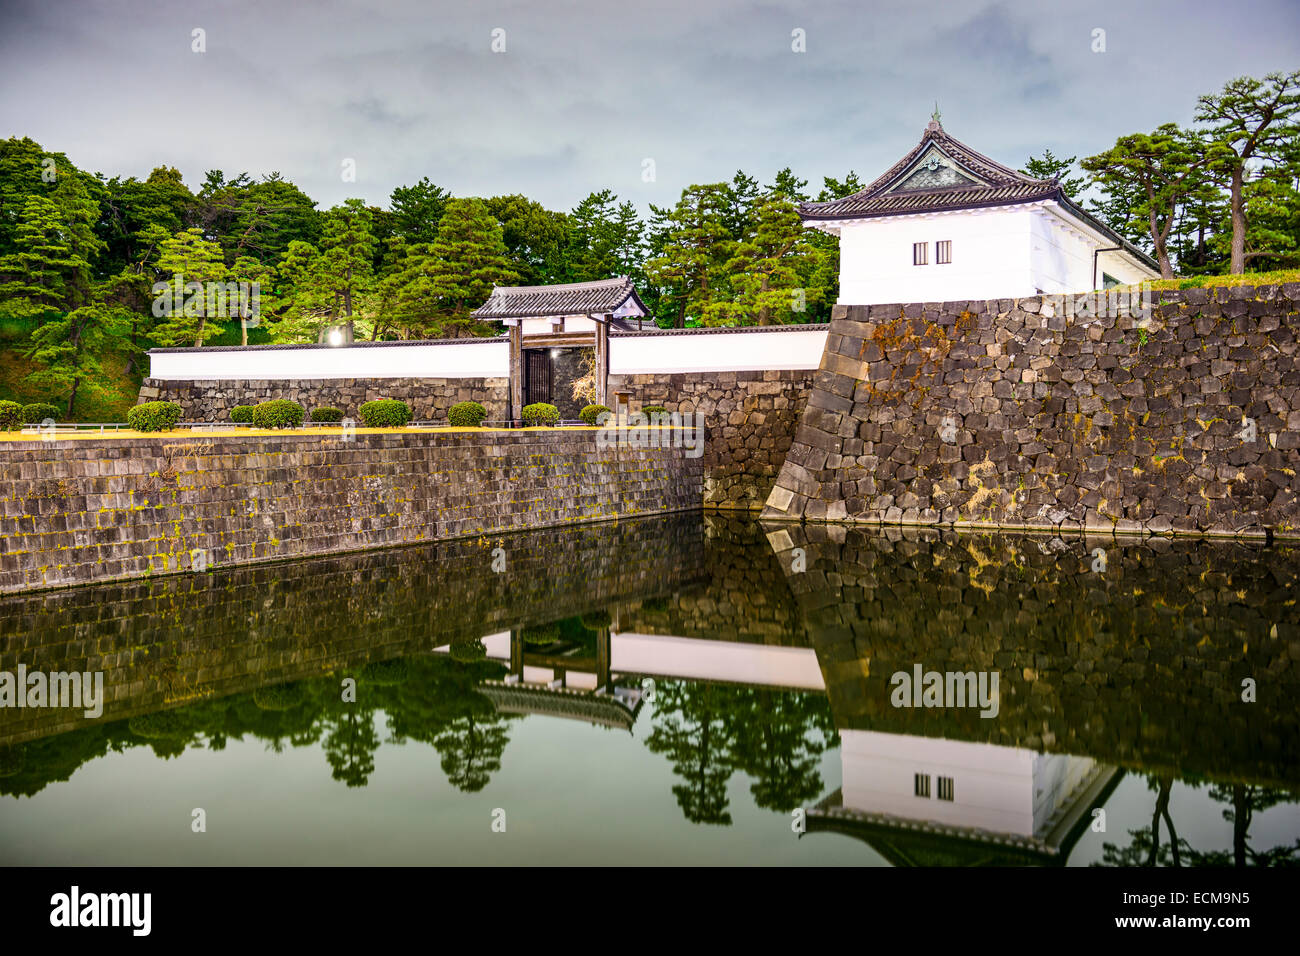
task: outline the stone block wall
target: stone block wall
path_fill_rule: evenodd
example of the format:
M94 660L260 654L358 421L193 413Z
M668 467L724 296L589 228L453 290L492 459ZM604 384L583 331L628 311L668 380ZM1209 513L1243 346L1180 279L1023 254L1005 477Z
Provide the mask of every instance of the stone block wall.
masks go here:
M508 416L508 377L495 378L302 379L298 380L144 380L137 401L172 401L182 405L184 421L229 421L229 409L236 405L250 405L274 399L287 399L302 405L309 413L312 408L325 406L341 408L346 416L358 419L358 407L367 401L389 398L405 401L412 409L415 421L446 421L448 407L462 401L478 401L487 409L489 420L502 421Z
M509 431L372 433L360 429L349 442L338 433L266 435L160 436L120 439L0 440L0 591L69 585L191 569L197 553L210 567L330 553L698 508L702 491L702 459L685 457L680 448L598 448L595 429L537 429Z
M705 416L704 505L711 508L757 510L763 506L784 460L813 380L815 370L744 371L630 374L609 376L611 403L617 390L630 391L633 411L647 404L662 405L671 412L699 412Z
M1084 529L1105 532L1300 535L1300 284L1161 291L1144 314L1142 304L1087 296L1083 313L1049 297L927 304L836 307L823 361L764 516L777 519Z

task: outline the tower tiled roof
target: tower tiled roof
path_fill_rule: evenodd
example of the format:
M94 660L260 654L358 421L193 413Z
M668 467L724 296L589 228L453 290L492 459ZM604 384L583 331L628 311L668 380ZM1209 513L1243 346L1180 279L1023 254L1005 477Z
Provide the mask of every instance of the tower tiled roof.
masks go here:
M937 122L931 122L919 143L884 174L864 189L849 196L824 202L807 202L800 205L800 214L805 221L851 219L922 212L956 210L1061 198L1063 194L1058 180L1033 178L1003 165L974 150L947 134Z
M847 197L823 202L804 202L798 207L802 220L811 225L847 220L970 209L1035 202L1054 201L1064 212L1101 234L1149 268L1160 268L1152 257L1077 205L1065 193L1058 179L1036 179L993 160L950 136L936 120L929 123L920 142L891 168L865 188Z
M478 319L526 318L563 315L596 315L614 312L632 300L642 316L648 313L638 296L630 277L617 277L609 279L587 282L536 286L496 287L486 302L472 313Z

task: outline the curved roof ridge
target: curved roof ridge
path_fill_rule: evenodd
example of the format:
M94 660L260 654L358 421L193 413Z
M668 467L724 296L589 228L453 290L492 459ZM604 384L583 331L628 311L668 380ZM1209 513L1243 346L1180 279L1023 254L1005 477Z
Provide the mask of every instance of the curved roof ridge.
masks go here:
M916 211L926 208L949 208L955 206L1009 203L1047 198L1060 189L1058 179L1037 179L1013 169L977 151L948 134L937 124L932 124L913 148L883 174L863 189L842 198L821 202L800 203L799 210L803 218L820 219L849 218L856 213L866 215ZM931 147L937 148L964 170L977 178L976 182L900 191L891 191L913 168ZM873 206L885 207L876 211Z

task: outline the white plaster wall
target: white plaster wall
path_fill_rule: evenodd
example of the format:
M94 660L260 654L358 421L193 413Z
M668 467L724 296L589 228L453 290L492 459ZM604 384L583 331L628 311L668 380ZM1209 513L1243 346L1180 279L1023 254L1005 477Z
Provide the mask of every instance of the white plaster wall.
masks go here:
M841 730L842 792L844 807L955 826L974 827L1026 837L1034 835L1034 751L996 745L868 731ZM938 777L954 778L954 801L938 800ZM930 798L917 797L914 791L914 774L930 774Z
M379 347L219 350L187 350L176 352L151 352L151 378L165 380L431 378L508 377L508 343L504 338L493 342L388 345ZM610 336L610 374L781 369L818 369L826 342L825 328L793 331L712 333L678 335Z
M1100 253L1095 287L1092 279L1093 251L1117 244L1051 203L874 219L840 226L841 282L839 303L853 305L1026 297L1038 293L1081 293L1101 286L1103 271L1125 284L1159 276L1123 252ZM927 242L929 263L921 267L912 265L912 245L917 242ZM937 241L952 241L952 264L937 265Z
M618 672L690 679L723 681L742 684L824 690L825 683L814 649L737 643L670 636L620 632L611 635L611 668Z
M819 367L825 346L827 333L825 329L766 332L740 331L701 334L610 336L610 374L628 374L662 372L729 371L779 369L815 369Z
M954 213L889 217L842 225L840 236L840 303L851 305L947 301L1029 296L1036 292L1030 265L1031 213L1025 207L998 207ZM952 241L952 264L937 265L937 241ZM913 243L927 242L929 265L913 266Z
M1080 293L1103 287L1103 273L1113 276L1122 283L1136 282L1159 276L1153 271L1137 265L1123 252L1102 252L1098 256L1095 284L1093 277L1093 250L1110 248L1118 243L1079 224L1077 220L1062 211L1058 213L1056 203L1049 203L1033 216L1031 232L1031 258L1036 287L1047 293Z
M377 347L324 347L293 349L195 350L150 353L150 378L176 380L411 378L467 378L508 376L508 341L491 342L393 345Z
M554 325L549 317L540 319L526 319L522 321L523 331L525 335L538 334L549 334L557 330L558 326ZM595 328L596 322L589 317L583 316L573 316L564 318L563 332L592 332Z

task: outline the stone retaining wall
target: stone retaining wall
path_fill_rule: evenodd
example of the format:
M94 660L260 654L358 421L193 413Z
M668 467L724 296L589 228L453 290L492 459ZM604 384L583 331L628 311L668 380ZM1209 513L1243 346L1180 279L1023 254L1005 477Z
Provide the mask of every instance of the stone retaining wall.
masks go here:
M1141 305L1080 296L1073 311L1051 297L929 304L836 307L821 368L764 516L780 519L1084 529L1112 532L1300 535L1300 284L1160 292L1145 316Z
M610 401L619 389L632 392L633 410L645 404L662 405L671 412L700 412L706 417L704 504L710 508L760 510L771 489L793 437L794 430L812 384L815 370L769 370L611 375L609 381Z
M697 508L702 494L702 461L672 448L599 448L595 429L380 433L359 430L346 442L339 431L277 435L181 435L116 439L0 440L0 591L69 585L191 569L196 561L209 567L329 553Z

